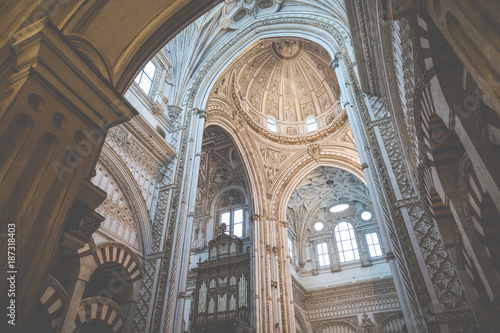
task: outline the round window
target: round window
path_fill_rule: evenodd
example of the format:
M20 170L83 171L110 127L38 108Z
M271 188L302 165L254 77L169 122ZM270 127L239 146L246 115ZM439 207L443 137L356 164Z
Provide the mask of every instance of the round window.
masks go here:
M323 229L324 226L322 222L316 222L314 226L315 230L319 231Z

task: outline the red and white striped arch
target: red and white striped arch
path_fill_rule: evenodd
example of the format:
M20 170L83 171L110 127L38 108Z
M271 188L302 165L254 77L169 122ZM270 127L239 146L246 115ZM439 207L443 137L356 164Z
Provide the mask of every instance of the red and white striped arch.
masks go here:
M122 266L129 274L133 283L141 279L143 275L142 271L142 266L137 256L129 248L122 244L112 243L105 243L98 245L94 253L90 248L87 248L83 251L79 253L80 259L90 256L92 256L98 267L108 263L116 263Z
M125 320L121 310L117 304L107 299L99 297L96 297L84 300L78 310L75 322L76 327L78 327L82 324L94 320L99 320L109 325L109 326L114 332L118 332L123 325Z

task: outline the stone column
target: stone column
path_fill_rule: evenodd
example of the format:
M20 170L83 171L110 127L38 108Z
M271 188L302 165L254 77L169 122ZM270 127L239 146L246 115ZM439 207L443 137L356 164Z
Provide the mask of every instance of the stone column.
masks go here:
M363 267L365 267L372 266L372 262L371 257L369 254L369 252L365 238L365 233L359 233L357 229L356 232L356 237L357 239L360 258L361 263Z
M279 288L279 271L278 264L279 252L276 245L278 236L275 226L276 222L267 216L262 216L262 226L261 241L260 245L263 250L262 266L263 274L262 273L263 285L262 290L263 294L262 297L265 297L266 307L264 313L266 313L267 321L263 325L262 332L282 332L281 311L280 312L281 306ZM257 323L258 327L261 323Z
M166 318L165 327L167 332L171 328L173 332L181 332L183 316L185 306L187 289L187 279L191 247L192 231L196 198L196 193L198 182L198 176L200 165L200 155L202 147L203 136L203 132L206 116L206 112L202 110L193 110L198 117L194 117L192 135L189 141L190 145L186 161L186 171L183 187L183 197L182 204L184 208L179 210L179 217L177 220L177 225L185 227L176 229L176 248L173 248L171 269L170 273L171 277L171 282L175 280L176 284L171 283L170 288L176 291L172 293L169 289L169 297L167 305L167 310L171 303L175 303L175 309L172 314L173 318ZM173 323L168 321L173 319ZM177 298L175 301L171 298ZM186 216L186 211L189 212ZM179 261L176 266L176 261Z
M250 273L253 278L252 281L253 290L252 291L255 296L251 323L255 326L256 333L261 333L266 332L265 327L261 327L267 317L265 311L266 307L265 303L266 299L264 290L265 286L264 276L265 272L264 268L265 262L263 261L265 253L265 249L262 248L262 231L263 225L262 216L253 214L250 219L250 230L249 234L252 241L249 248L250 250L251 262Z
M21 330L32 304L37 304L37 293L47 274L44 270L48 267L62 234L65 219L83 180L90 178L108 127L124 122L134 116L136 112L111 85L98 75L83 61L56 27L46 19L41 19L12 36L12 46L15 55L7 61L8 65L0 80L2 94L0 100L0 229L3 234L9 224L15 224L15 263L9 262L7 256L2 255L0 263L0 305L5 308L11 300L8 296L7 271L13 271L16 278L16 329ZM9 331L12 327L3 319L0 324L0 331ZM0 253L7 254L7 242L0 245Z
M328 244L330 252L328 253L331 253L330 257L331 265L330 263L331 272L338 272L342 270L341 268L341 264L339 258L338 247L337 245L332 237L331 236L328 240Z
M284 290L281 290L285 303L284 303L286 315L287 325L288 332L295 332L295 318L293 296L293 291L291 275L291 267L290 262L286 260L288 252L288 222L284 221L279 222L280 228L281 238L282 242L281 247L281 251L282 277Z
M389 240L389 233L386 225L392 223L392 219L389 209L376 167L376 162L370 151L370 143L367 136L367 131L361 113L367 114L366 106L357 79L352 68L348 70L349 65L345 63L341 53L340 52L335 55L334 61L332 61L331 66L335 70L340 86L342 99L344 103L352 130L367 184L371 197L376 217L378 222L381 241L387 253L393 253L394 244L399 245L396 241L396 237L393 237L394 243ZM410 333L417 333L418 322L422 320L422 314L415 311L411 305L412 301L417 303L417 295L412 285L405 285L402 272L404 270L407 275L410 275L403 259L400 266L396 264L395 260L390 260L389 263L400 302L407 326ZM401 247L396 248L402 253ZM362 111L358 108L366 108Z
M69 302L65 309L65 312L63 316L63 323L60 328L60 333L72 332L76 329L75 322L76 317L85 289L86 285L97 266L93 256L89 255L82 258L80 261L78 276L74 277L71 286L72 290L68 292L69 298ZM87 247L78 252L82 252L89 249L87 245Z

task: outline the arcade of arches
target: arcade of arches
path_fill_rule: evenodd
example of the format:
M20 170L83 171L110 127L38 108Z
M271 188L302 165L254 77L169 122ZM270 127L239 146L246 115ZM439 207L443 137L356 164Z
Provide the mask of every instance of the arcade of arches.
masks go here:
M500 331L500 4L494 0L316 0L209 0L131 1L1 0L0 7L0 273L1 332L75 332L158 333L162 332L351 333L496 332Z

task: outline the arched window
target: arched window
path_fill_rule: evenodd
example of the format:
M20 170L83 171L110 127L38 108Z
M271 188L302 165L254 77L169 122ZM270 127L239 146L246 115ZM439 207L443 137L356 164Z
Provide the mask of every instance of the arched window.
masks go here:
M351 224L347 222L340 222L335 228L335 237L338 249L340 260L341 263L359 260L360 259L359 254L358 247L354 230Z
M226 224L227 228L225 232L226 234L240 238L244 237L245 231L244 225L245 213L244 207L245 203L245 199L244 195L240 191L234 190L228 190L219 200L218 206L219 212L219 226L223 223Z
M146 65L141 71L135 79L135 83L139 85L144 92L148 95L150 95L153 82L157 69L156 65L151 61L149 61Z
M310 133L316 131L317 131L318 127L317 122L314 116L311 116L306 119L306 124L307 132Z
M277 132L278 131L277 127L277 123L275 118L270 116L269 115L267 122L267 126L269 130L273 132Z

